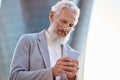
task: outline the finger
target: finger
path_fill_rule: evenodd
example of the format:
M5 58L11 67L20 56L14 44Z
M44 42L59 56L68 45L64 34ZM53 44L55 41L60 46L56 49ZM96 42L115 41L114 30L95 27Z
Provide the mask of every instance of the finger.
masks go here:
M66 74L69 78L75 77L78 71L70 72L67 71Z
M72 62L64 62L61 61L57 62L57 65L66 66L76 66L76 64Z
M74 67L66 66L61 66L62 69L69 72L76 72L80 69L79 68L78 66Z
M74 60L72 61L77 67L79 65L79 61L78 60Z
M77 64L79 64L79 61L77 60L73 60L71 61Z
M53 76L57 76L62 74L65 73L64 67L63 66L59 66L57 65L52 68Z
M63 69L67 70L65 71L73 72L77 72L79 68L80 67L68 67Z
M65 71L64 73L69 77L73 77L77 74L75 73L70 72L66 71Z
M63 57L59 59L60 61L67 62L73 62L71 61L73 60L68 57Z
M61 70L59 71L59 75L64 74L65 74L70 77L71 77L75 76L78 71L77 69L75 70L72 68L66 68L68 67L64 68L66 67L60 67L62 68L58 70ZM69 69L70 70L65 70L65 69Z
M71 61L67 62L63 60L63 57L61 60L60 58L57 62L57 65L68 66L69 66L73 67L78 66L78 61ZM64 58L64 59L65 59L66 58Z
M76 67L74 66L79 66L78 62L72 62L74 61L70 62L61 62L62 65L67 66Z

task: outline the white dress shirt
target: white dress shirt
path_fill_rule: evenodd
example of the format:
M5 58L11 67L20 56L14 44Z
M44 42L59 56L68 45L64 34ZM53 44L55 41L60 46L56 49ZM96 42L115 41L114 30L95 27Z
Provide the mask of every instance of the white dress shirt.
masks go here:
M61 45L55 44L51 41L50 37L47 31L45 32L47 41L49 54L50 57L50 61L51 67L55 66L56 61L60 58L61 58ZM56 80L60 80L60 76L58 76L57 75Z

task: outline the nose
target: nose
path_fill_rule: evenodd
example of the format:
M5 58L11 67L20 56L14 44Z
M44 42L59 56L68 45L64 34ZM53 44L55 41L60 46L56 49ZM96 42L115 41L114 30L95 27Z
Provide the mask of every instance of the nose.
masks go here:
M67 26L63 28L65 32L66 31L68 34L71 30L71 28Z
M69 23L66 23L65 27L68 28L69 28Z
M69 26L71 25L69 24L67 24L63 27L68 30L72 30L74 28Z

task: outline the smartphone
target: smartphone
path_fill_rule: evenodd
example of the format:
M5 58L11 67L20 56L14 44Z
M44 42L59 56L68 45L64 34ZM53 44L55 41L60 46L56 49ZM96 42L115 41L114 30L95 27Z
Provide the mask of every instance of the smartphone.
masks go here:
M80 56L80 52L79 52L75 50L70 50L67 55L67 57L71 58L73 60L78 60L79 56Z

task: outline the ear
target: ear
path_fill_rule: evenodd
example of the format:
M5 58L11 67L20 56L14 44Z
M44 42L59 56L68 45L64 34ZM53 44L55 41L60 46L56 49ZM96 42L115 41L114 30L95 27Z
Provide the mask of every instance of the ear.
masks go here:
M55 12L51 11L49 15L49 19L51 24L53 22L55 18L54 19L55 15Z

